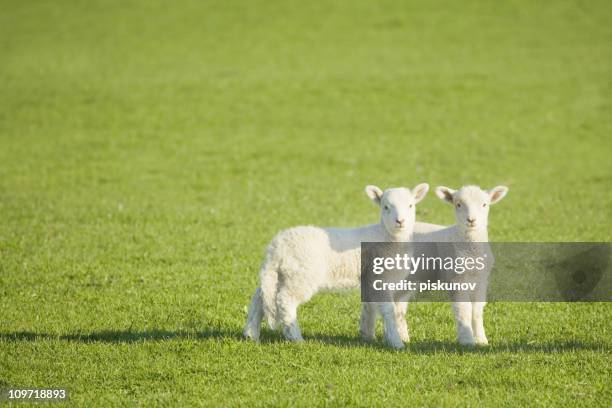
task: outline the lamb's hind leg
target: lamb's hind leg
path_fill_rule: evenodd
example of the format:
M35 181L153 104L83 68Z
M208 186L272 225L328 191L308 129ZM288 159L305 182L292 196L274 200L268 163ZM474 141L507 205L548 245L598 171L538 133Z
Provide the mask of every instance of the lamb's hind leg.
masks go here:
M299 305L309 300L312 295L312 291L307 291L303 288L300 290L291 290L288 288L281 288L278 293L277 298L277 307L278 319L282 327L283 333L287 340L295 342L302 342L303 340L297 318L297 309Z
M252 297L251 303L249 307L247 321L243 333L246 338L258 341L260 336L261 323L263 316L263 303L261 295L261 288L258 287Z

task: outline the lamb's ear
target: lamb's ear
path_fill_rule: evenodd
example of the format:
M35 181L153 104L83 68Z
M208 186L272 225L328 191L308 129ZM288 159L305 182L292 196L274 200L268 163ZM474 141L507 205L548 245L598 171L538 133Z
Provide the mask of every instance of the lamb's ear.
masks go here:
M380 205L381 200L383 195L383 191L379 188L373 185L369 185L365 187L365 191L368 196L375 204Z
M429 189L429 185L426 183L421 183L413 188L412 190L412 194L413 194L415 199L415 203L417 203L421 201L426 195Z
M500 201L504 198L508 191L508 187L504 186L497 186L489 190L488 193L490 197L490 204L494 204Z
M444 186L438 186L435 191L436 195L441 199L452 204L453 202L453 194L457 191Z

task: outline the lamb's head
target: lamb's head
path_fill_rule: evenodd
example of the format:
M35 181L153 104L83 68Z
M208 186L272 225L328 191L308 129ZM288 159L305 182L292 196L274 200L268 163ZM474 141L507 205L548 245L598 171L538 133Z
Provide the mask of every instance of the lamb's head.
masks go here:
M389 234L394 237L404 237L412 234L414 228L415 218L415 205L424 198L429 189L429 184L423 183L418 185L411 190L403 187L386 189L384 192L378 187L371 185L366 186L365 191L372 201L380 207L381 213L381 221L384 227Z
M458 190L454 190L443 186L436 187L436 195L441 199L453 205L455 209L456 222L459 227L466 230L487 229L488 221L489 206L502 200L508 191L507 186L497 186L490 190L486 191L477 186L464 186Z

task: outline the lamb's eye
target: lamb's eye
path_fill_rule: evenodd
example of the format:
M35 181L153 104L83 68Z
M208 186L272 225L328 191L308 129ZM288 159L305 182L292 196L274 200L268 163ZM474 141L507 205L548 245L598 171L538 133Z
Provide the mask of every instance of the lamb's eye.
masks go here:
M460 208L461 207L461 203L457 203L456 206L456 208Z
M385 209L383 210L389 210L389 206L387 205L386 204L383 208Z
M409 208L412 208L413 206L413 204L411 204L410 203Z
M485 203L483 203L482 207L486 207L488 205Z

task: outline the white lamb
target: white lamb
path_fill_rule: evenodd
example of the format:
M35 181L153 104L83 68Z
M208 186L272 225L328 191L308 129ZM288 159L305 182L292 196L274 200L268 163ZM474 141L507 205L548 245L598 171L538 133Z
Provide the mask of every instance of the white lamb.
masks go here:
M260 285L253 295L244 332L245 337L255 340L259 339L261 322L264 313L271 328L275 328L279 322L287 340L298 342L303 340L297 321L297 307L308 301L313 295L322 290L359 288L361 269L360 264L361 242L401 242L411 240L415 221L415 204L423 199L429 188L427 183L417 185L412 191L407 188L394 188L383 191L375 186L367 186L365 190L370 199L380 207L380 223L356 228L322 228L311 226L299 226L282 231L270 242L260 273ZM384 310L386 339L394 347L399 348L404 347L395 324L396 320L393 302Z
M457 326L458 342L463 345L487 345L488 341L484 329L483 316L489 272L494 260L488 242L488 218L489 206L498 202L507 194L508 188L504 186L498 186L485 192L476 186L465 186L457 191L446 187L441 186L436 188L436 195L443 200L453 205L455 209L456 224L448 227L432 224L416 222L414 229L414 241L438 243L456 243L456 245L448 244L430 245L426 248L437 248L438 253L427 255L476 257L488 254L487 269L481 276L476 278L479 282L479 291L472 295L473 299L465 299L465 293L450 293ZM375 318L375 311L365 303L362 308L361 331L363 337L368 340L374 338ZM407 302L397 301L395 309L397 318L396 325L403 341L409 341L409 335L405 317L407 309ZM480 243L468 245L460 243ZM449 279L448 275L444 278Z

